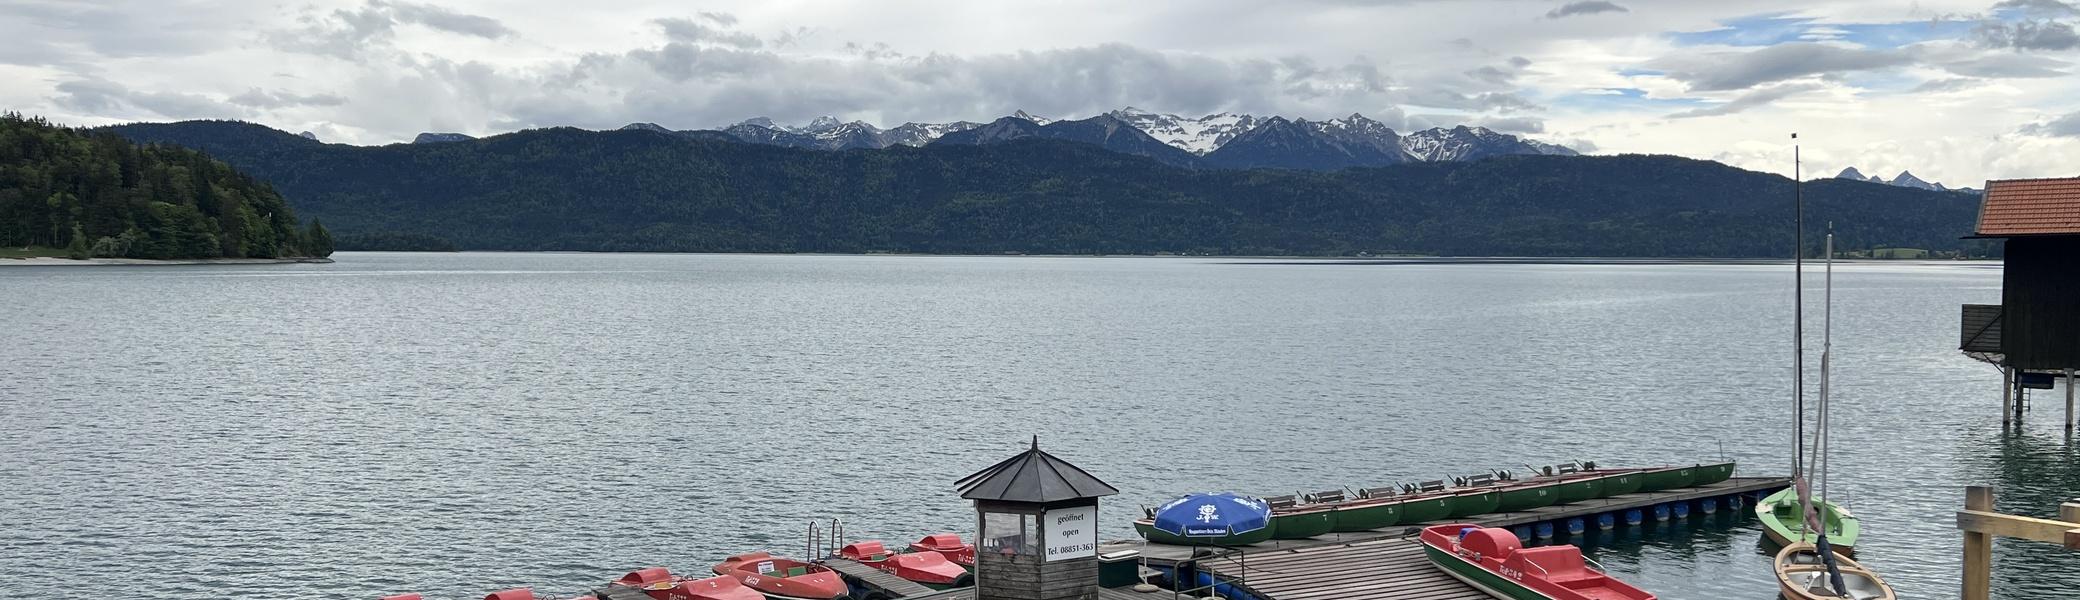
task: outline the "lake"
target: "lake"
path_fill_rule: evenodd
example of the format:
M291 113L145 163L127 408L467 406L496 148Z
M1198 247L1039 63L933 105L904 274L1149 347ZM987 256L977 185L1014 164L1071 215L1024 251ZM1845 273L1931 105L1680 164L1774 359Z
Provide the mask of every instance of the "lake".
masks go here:
M972 536L973 513L952 482L1024 449L1031 440L1122 490L1102 503L1103 539L1132 538L1131 517L1182 492L1229 491L1263 495L1414 480L1583 459L1614 467L1738 459L1746 476L1789 472L1791 277L1788 263L1355 261L1162 258L340 253L334 265L0 267L0 597L125 588L163 598L310 598L361 600L408 592L463 599L522 585L566 597L636 568L661 565L691 573L748 550L801 555L810 522L842 519L851 538L905 542L939 531ZM1952 521L1967 485L1998 485L2001 511L2046 516L2080 490L2080 460L2059 425L2064 390L2041 393L2025 428L2002 431L1997 370L1956 352L1959 304L2000 302L1998 264L1865 262L1835 268L1833 496L1863 518L1859 556L1912 598L1956 595L1962 540ZM1774 598L1775 585L1753 516L1727 513L1657 528L1622 529L1577 540L1620 577L1669 599ZM2055 547L2003 539L1996 544L1996 596L2048 597L2080 587L2080 558ZM1810 271L1808 375L1817 387L1821 277Z

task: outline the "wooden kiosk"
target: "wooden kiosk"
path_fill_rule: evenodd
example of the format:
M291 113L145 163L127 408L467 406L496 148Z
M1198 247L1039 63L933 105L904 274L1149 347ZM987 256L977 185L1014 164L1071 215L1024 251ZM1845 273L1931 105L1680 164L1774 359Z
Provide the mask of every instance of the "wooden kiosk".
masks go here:
M1097 546L1099 525L1097 498L1117 494L1118 490L1075 466L1039 449L1036 436L1030 449L955 482L963 497L975 502L978 529L975 572L975 600L1095 600L1099 590Z

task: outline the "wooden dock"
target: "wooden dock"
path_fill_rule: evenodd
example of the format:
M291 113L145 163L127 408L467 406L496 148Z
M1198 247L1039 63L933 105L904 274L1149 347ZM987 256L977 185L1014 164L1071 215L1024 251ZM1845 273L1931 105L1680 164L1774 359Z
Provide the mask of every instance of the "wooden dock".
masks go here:
M859 587L880 591L891 598L902 598L932 595L933 590L921 584L907 580L852 560L833 557L821 560L819 563L839 573L847 583Z
M1408 525L1363 532L1338 533L1298 540L1277 540L1245 547L1212 549L1128 541L1101 545L1101 554L1137 549L1148 565L1171 570L1194 570L1231 584L1244 595L1262 600L1387 600L1483 598L1483 593L1434 569L1413 537L1425 525L1464 522L1517 529L1520 536L1533 537L1542 525L1547 532L1563 531L1566 523L1577 518L1590 528L1599 516L1612 516L1610 527L1626 526L1626 514L1636 514L1640 522L1655 521L1657 512L1674 519L1679 512L1702 514L1709 503L1715 511L1744 510L1762 496L1790 485L1787 478L1740 477L1716 484L1658 492L1641 493L1517 512L1482 515L1457 520ZM1168 597L1170 593L1132 594L1131 598Z
M1098 600L1171 600L1177 596L1173 593L1167 590L1156 592L1135 592L1127 588L1099 588L1097 596ZM911 597L915 600L974 600L975 589L971 587L942 591L929 596Z

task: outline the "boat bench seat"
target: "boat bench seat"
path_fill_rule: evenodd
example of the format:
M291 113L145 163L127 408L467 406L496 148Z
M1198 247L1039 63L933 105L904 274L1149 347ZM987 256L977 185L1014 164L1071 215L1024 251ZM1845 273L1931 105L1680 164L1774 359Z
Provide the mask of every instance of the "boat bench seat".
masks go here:
M1548 546L1518 550L1511 556L1537 566L1537 569L1524 569L1529 573L1536 573L1542 575L1549 581L1564 585L1568 582L1592 579L1602 575L1587 568L1585 561L1578 548L1571 546Z
M1284 495L1282 496L1274 496L1263 498L1264 502L1272 509L1290 508L1297 504L1295 496L1291 495Z
M1327 490L1308 495L1307 500L1312 503L1323 503L1340 502L1346 499L1343 490Z
M801 576L807 574L808 568L801 566L794 566L796 567L791 567L786 570L784 577L792 577Z
M1383 498L1392 497L1398 495L1398 490L1391 486L1385 487L1365 488L1358 491L1359 498Z

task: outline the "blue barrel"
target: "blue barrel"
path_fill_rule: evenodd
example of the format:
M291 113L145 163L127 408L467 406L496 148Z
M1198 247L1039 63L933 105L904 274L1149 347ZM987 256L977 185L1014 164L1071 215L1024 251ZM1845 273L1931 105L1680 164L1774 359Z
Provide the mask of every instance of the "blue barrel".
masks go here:
M1587 525L1584 519L1577 517L1567 518L1565 523L1566 531L1571 535L1579 535L1585 533L1587 529Z
M1727 496L1727 503L1728 507L1737 510L1745 506L1745 497L1739 494L1735 494Z
M1706 498L1700 501L1700 509L1703 514L1713 514L1717 512L1718 508L1718 498Z
M1533 537L1537 539L1549 539L1555 536L1555 526L1549 521L1543 521L1532 525Z
M1690 512L1690 508L1688 502L1676 502L1672 504L1672 510L1673 516L1680 518L1689 516Z
M1598 528L1604 530L1609 530L1614 528L1616 524L1616 514L1607 512L1601 513L1596 516L1595 522Z
M1530 527L1526 525L1517 525L1511 529L1520 540L1528 542L1532 539L1532 531Z
M1635 508L1625 510L1623 517L1626 524L1631 525L1637 525L1643 522L1643 515L1641 509Z
M1664 521L1668 520L1671 514L1671 510L1668 504L1658 504L1653 507L1653 519L1657 521Z

